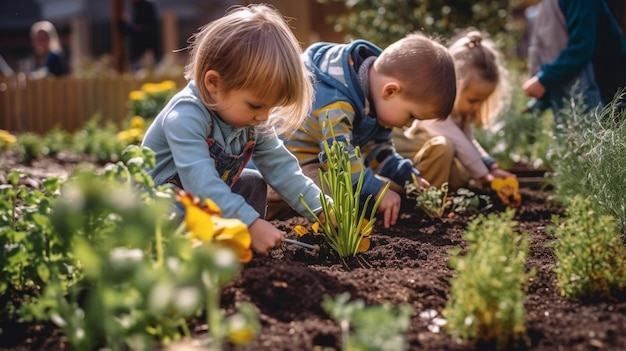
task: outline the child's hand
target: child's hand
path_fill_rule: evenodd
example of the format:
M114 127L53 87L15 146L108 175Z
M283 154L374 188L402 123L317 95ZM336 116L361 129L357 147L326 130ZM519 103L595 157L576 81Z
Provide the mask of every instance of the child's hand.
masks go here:
M494 169L489 173L495 178L510 178L508 177L516 178L516 175L505 170L498 168Z
M418 185L422 188L429 188L431 185L427 180L421 177L417 176L415 178L417 182Z
M401 202L401 198L399 194L393 191L387 191L384 196L379 205L378 210L379 212L383 213L383 223L385 228L389 228L391 226L396 224L397 220L400 210Z
M257 219L249 226L249 230L252 242L251 245L252 250L259 254L266 255L269 249L276 247L280 245L286 233L274 227L272 224L265 220L261 219Z

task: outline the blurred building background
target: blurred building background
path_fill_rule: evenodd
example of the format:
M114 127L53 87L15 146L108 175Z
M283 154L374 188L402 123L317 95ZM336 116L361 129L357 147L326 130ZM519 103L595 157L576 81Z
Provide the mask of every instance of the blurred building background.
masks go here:
M0 0L0 54L14 71L28 71L32 63L32 50L29 34L30 26L38 20L49 20L56 26L64 49L74 69L91 63L95 60L112 55L114 48L114 31L117 27L112 26L114 13L115 0ZM201 26L212 20L222 16L229 6L252 3L252 1L224 0L150 0L156 5L161 22L164 56L167 61L184 62L187 56L186 51L175 53L176 50L186 47L188 38ZM340 3L323 5L314 0L267 0L263 3L270 3L279 9L283 15L293 18L291 24L298 39L305 45L320 39L335 41L342 40L341 36L322 20L328 12L344 11ZM126 13L130 13L130 0L117 0Z
M14 71L29 71L32 67L32 49L29 36L30 26L36 21L45 19L55 24L61 38L63 47L70 59L72 70L76 73L82 67L89 67L99 60L104 61L101 65L111 65L112 56L119 58L119 50L115 50L116 41L114 32L118 28L112 25L116 7L121 7L126 13L130 13L130 0L0 0L0 73L2 73L2 57ZM241 0L149 0L156 4L161 23L163 45L165 61L183 65L187 55L187 51L175 52L186 47L188 38L201 26L212 20L222 16L228 7L238 4L246 5L257 1ZM344 1L292 0L264 0L279 9L283 15L292 18L291 24L296 36L304 46L317 40L332 41L344 41L343 35L334 31L333 26L326 21L328 15L336 15L347 12ZM606 0L614 11L622 27L626 33L626 0ZM522 7L537 1L517 0L508 0ZM515 20L515 12L511 15Z

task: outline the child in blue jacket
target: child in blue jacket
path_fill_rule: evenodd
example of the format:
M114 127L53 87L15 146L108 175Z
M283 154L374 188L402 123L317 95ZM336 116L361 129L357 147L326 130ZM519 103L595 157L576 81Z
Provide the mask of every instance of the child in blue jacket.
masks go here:
M377 199L387 182L392 181L392 190L385 194L378 209L384 216L383 222L385 227L396 224L406 181L412 182L412 176L416 175L421 186L426 187L430 184L420 177L411 160L405 159L395 152L391 136L391 128L411 125L412 120L443 119L451 112L457 90L453 60L444 46L421 34L413 33L382 50L370 42L358 40L348 44L316 43L309 47L303 55L304 62L314 76L315 92L313 108L299 128L285 139L285 145L297 158L305 173L319 184L317 169L323 166L327 159L323 146L325 140L330 146L334 141L344 143L352 156L355 146L360 148L363 159L352 158L353 184L357 181L361 168L365 173L361 196L363 200L370 195ZM279 215L285 212L280 200L270 189L268 200L268 215Z

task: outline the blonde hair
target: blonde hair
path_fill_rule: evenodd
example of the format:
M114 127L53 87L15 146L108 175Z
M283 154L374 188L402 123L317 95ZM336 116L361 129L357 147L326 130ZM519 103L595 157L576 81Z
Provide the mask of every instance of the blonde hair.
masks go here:
M30 35L32 40L36 37L37 33L42 32L47 33L49 41L48 50L52 52L58 52L62 51L62 49L58 35L55 26L49 21L44 20L35 23L31 26Z
M453 107L456 94L456 78L453 60L444 45L420 33L411 33L402 39L395 42L383 50L381 54L375 61L374 66L377 71L398 80L408 98L418 102L429 102L438 104L436 110L441 119L445 119L450 113Z
M456 38L449 47L449 51L453 58L457 72L458 80L458 91L462 91L470 83L472 76L477 76L486 81L492 83L496 83L496 87L494 91L481 105L478 109L474 121L475 126L479 128L487 128L491 127L492 123L504 108L510 103L511 97L511 87L508 81L508 72L502 63L501 55L493 41L488 39L484 38L482 33L476 30L469 30Z
M190 58L185 70L185 79L196 81L200 97L207 108L213 108L215 104L204 84L204 74L210 70L216 70L220 75L221 88L226 92L237 89L249 90L259 99L278 99L277 105L265 127L276 127L279 134L294 130L298 127L311 108L313 90L309 74L300 57L302 50L286 21L276 9L267 5L259 4L245 6L236 6L229 9L224 17L209 23L200 29L190 40Z

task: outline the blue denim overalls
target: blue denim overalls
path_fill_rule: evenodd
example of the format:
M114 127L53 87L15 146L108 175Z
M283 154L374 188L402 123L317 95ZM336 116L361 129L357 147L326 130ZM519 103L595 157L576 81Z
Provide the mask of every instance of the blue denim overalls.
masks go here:
M212 122L209 126L209 134L206 140L212 160L214 160L216 169L221 178L231 189L238 179L253 153L255 144L255 128L248 128L248 140L242 151L239 155L233 155L226 152L223 146L215 142L213 138L213 126ZM179 176L176 174L166 182L173 184L182 189L183 189Z

